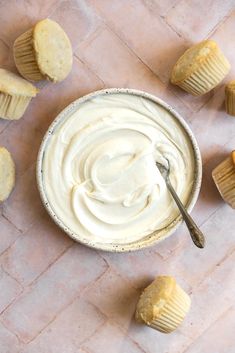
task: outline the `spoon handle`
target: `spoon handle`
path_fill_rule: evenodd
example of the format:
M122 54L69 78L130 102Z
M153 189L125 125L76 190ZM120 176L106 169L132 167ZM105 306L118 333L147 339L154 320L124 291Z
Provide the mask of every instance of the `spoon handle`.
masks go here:
M204 248L205 244L205 238L203 234L196 224L193 220L180 200L171 183L169 178L166 178L166 184L179 209L184 220L189 230L192 239L195 245L200 248Z

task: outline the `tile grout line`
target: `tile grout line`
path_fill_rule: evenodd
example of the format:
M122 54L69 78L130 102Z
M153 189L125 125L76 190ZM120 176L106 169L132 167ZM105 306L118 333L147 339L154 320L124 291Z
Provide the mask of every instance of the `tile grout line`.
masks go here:
M45 269L28 284L27 287L31 288L35 286L37 281L39 280L41 276L42 276L59 260L69 249L73 247L75 243L73 241L72 244L70 244L59 254L58 255Z
M219 146L221 149L221 147L223 148L227 146L225 145L227 145L235 138L235 134L230 138L228 138L230 139L226 141L223 145ZM211 157L204 162L202 163L203 165L203 169L207 164L207 163L211 162L213 158L213 156Z
M233 7L220 21L216 24L208 34L206 37L207 38L211 38L216 31L229 19L231 15L235 10Z
M112 267L113 272L119 277L126 283L134 290L138 292L140 292L140 288L135 287L132 283L129 283L131 282L127 280L129 279L124 278L121 273L119 273L117 269L114 267ZM144 256L146 256L145 253Z
M99 308L97 304L94 304L88 297L87 302L90 304L108 320L109 317L106 314L101 308ZM125 282L127 282L132 289L136 291L138 290L130 284L127 280L128 279L124 279L113 267L109 266L110 269L119 277ZM107 271L104 272L102 276L100 276L95 283L96 283L100 280L101 280L104 275L108 272L108 268ZM93 282L91 287L84 288L86 289L80 294L82 295L84 291L88 290L94 286L94 284ZM115 320L114 322L119 326L118 323L117 324Z
M104 326L106 326L104 325L108 322L106 321L103 323L98 327L94 330L93 335L95 335L98 331L98 330ZM82 343L81 342L81 346L85 344L87 342L89 342L92 336L87 337L89 338L84 339Z
M162 18L167 26L180 38L182 38L186 43L188 42L187 38L184 37L183 34L179 33L174 27L174 26L169 23L168 24L167 17L168 16L163 16Z
M7 124L6 122L6 126L3 126L5 127L1 130L0 135L0 137L2 133L6 131L9 126L11 125L11 121L10 120ZM0 118L1 119L5 120L7 119Z
M204 102L195 113L199 113L209 102L210 104L210 102L216 95L221 89L222 92L223 85L220 86L220 83L219 85L215 87L210 91L207 93L211 93L210 92L214 94L210 96L209 99Z
M26 342L23 343L27 344L27 345L31 343L41 335L47 328L51 324L55 321L58 316L62 313L71 305L80 297L80 295L76 297L71 299L71 301L60 310L59 311L59 312L55 314L51 320L40 330L39 331L33 338Z
M192 346L208 331L225 315L231 310L232 306L227 309L214 321L202 332L198 336L193 338L193 337L187 337L191 339L192 338L193 342L189 344L187 348L183 351L180 353L188 353L186 352L191 353L187 350L191 349Z
M118 329L123 333L125 334L125 338L126 337L137 347L143 352L141 353L147 353L140 345L129 336L127 331L123 330L121 326L115 321L112 319L105 322L102 324L96 329L92 335L93 335L98 332L98 330L104 326L107 322L114 326ZM85 344L87 343L85 342L89 342L92 336L90 336L90 337L86 339L82 342L81 346ZM97 308L96 305L95 307Z
M139 55L135 52L133 48L130 47L126 41L116 30L111 24L108 20L104 19L104 23L110 31L111 32L118 38L124 47L125 47L141 62L144 66L145 67L163 84L165 85L165 83L161 81L160 77L147 65Z
M176 99L180 101L178 102L181 102L186 108L190 110L192 116L193 115L195 114L193 113L197 113L197 110L193 110L190 105L190 104L185 103L184 100L173 91L173 87L165 85L167 90L176 98L178 98ZM172 85L170 82L169 80L169 84ZM188 121L190 122L190 118ZM186 122L188 123L187 120ZM186 120L185 118L184 120Z
M16 282L19 286L20 287L19 290L20 290L18 294L10 301L10 303L6 304L8 305L4 307L2 311L0 311L0 316L2 316L7 309L15 302L16 302L21 295L24 291L24 287L12 276L1 266L1 269L7 276L16 281Z
M4 40L1 36L0 38L0 41L2 41L2 43L6 46L9 51L10 49L10 47L5 40L5 38Z
M82 60L76 53L77 49L78 51L80 47L85 46L85 47L87 46L86 43L88 40L88 44L89 43L96 39L99 35L104 29L104 26L105 24L102 18L97 14L100 20L100 24L98 26L87 38L76 45L73 50L73 55L74 55L80 58L78 59L82 61Z
M112 263L110 265L109 262L101 255L100 255L105 261L108 265L111 270L119 277L126 282L127 282L130 287L134 290L138 292L140 291L140 288L134 285L128 281L129 280L123 277L123 276L116 268ZM154 256L158 257L159 260L162 261L162 257L157 252L153 250L152 253ZM130 254L128 251L127 254ZM145 253L144 256L146 256ZM149 250L150 252L150 247ZM118 254L117 252L116 254ZM120 254L122 254L121 252ZM138 250L137 251L138 253ZM108 272L108 269L107 270Z
M26 293L28 292L23 287L21 284L22 291L21 289L21 291L11 302L11 303L4 308L0 314L1 318L2 316L2 321L1 319L0 317L1 322L4 322L4 315L7 310L13 305Z
M95 8L94 10L96 13L100 18L103 25L107 26L111 33L113 33L127 49L129 49L132 54L140 61L142 65L158 79L160 83L164 85L170 92L173 96L183 104L185 108L191 110L192 114L196 113L200 111L201 107L197 110L192 110L190 106L183 101L180 97L172 91L172 89L167 87L167 82L162 81L158 74L152 70L150 66L137 54L133 48L131 48L124 38L123 38L121 34L119 34L113 26L111 22L108 21L103 13L100 9ZM95 71L92 70L86 60L80 58L79 54L76 53L75 56L82 62L90 69L94 72L97 77L98 77L104 82ZM202 107L206 105L211 99L213 97L209 97L207 101L204 103ZM187 40L183 37L182 37L185 41L187 44ZM79 45L78 45L75 51L77 50ZM161 19L161 16L158 17Z
M81 61L85 66L86 67L97 77L99 78L99 79L103 84L104 85L103 88L106 88L107 86L104 80L99 76L98 72L91 67L90 66L84 59L83 60L78 53L74 54L74 56L75 56L77 60Z
M177 5L183 0L172 0L172 1L171 5L168 5L168 7L164 13L163 15L159 14L157 7L154 6L156 5L153 5L155 10L152 10L157 13L156 14L156 15L161 17L162 18L163 18ZM147 2L145 1L147 0L142 0L144 4L148 9L151 13L152 12L151 6L149 7Z
M218 267L219 267L225 262L226 262L227 259L235 253L235 248L234 248L230 251L228 251L226 255L217 263L209 270L205 273L205 275L203 279L197 283L197 288L201 288L200 287L204 282L207 278L206 277L214 273ZM194 291L190 292L193 293L193 292Z
M87 302L88 304L92 306L93 306L94 309L104 318L104 322L103 322L97 326L97 327L92 334L88 337L83 339L79 344L79 346L81 346L85 343L90 339L91 339L92 336L98 332L100 328L108 322L108 317L101 311L92 303L88 301Z
M31 343L46 330L47 327L56 320L57 317L71 305L74 301L80 297L80 295L79 295L75 297L74 297L65 305L54 315L53 315L52 319L47 322L45 326L44 326L38 331L36 335L31 338L31 339L23 341L22 342L27 345Z
M108 323L110 322L115 326L121 330L125 335L127 337L140 348L144 352L142 353L147 353L140 347L138 343L131 338L128 333L128 331L127 329L123 329L121 325L112 317L108 317L96 304L93 304L88 298L88 303L91 305L99 312L105 317ZM87 340L86 338L82 344L88 340L89 340L90 336ZM133 315L131 319L132 321L133 319ZM101 326L105 325L105 323L101 325Z
M116 326L121 330L121 332L125 334L125 337L129 337L127 338L138 347L138 349L142 351L142 353L152 353L148 351L148 352L143 349L143 347L128 334L128 330L123 329L123 328L120 324L113 320L111 320L115 325ZM130 322L130 324L133 319L134 321L134 319L133 315Z
M24 289L24 285L23 287L22 283L20 283L18 279L17 279L11 274L7 271L3 265L2 263L1 267L2 271L8 276L14 280L18 283L22 290L23 291Z
M188 239L188 237L184 239L180 242L178 244L170 253L169 255L165 257L160 254L161 253L156 250L155 254L159 255L160 259L163 263L166 263L169 259L170 258L173 256L177 256L178 252L185 246L183 245L187 245ZM184 224L181 224L178 229L180 229L180 227ZM172 235L173 237L173 234Z
M110 267L110 264L109 263L105 257L103 257L101 249L100 251L98 250L94 251L102 258L105 263L107 267L107 271Z
M75 59L76 60L82 63L96 78L103 84L103 88L105 87L105 83L102 78L100 78L94 70L83 60L75 53L73 54L75 55L73 55Z
M156 77L159 82L166 88L167 87L167 83L162 81L156 73L149 67L147 63L145 63L121 37L110 27L106 21L102 23L107 26L108 30L117 37L117 39L121 42L124 47L129 50L134 57L138 59L143 66L155 77ZM81 58L78 52L73 55L80 61L97 77L103 82L105 87L106 87L106 83L105 82L93 68L88 64L86 60ZM173 92L171 88L167 88L168 90L183 106L191 111L192 115L198 111L196 111L192 110L189 105L184 102L178 95ZM75 51L77 50L79 46L75 49ZM210 97L207 102L205 104L209 101ZM101 29L97 30L100 31Z
M207 218L200 223L197 224L201 227L204 226L211 217L214 216L215 213L223 207L223 205L219 206L207 217Z
M4 327L7 331L8 331L13 335L15 336L18 341L18 343L22 345L23 343L24 345L24 343L17 334L18 333L16 333L9 328L4 321L3 322L1 318L0 317L0 322Z
M23 237L23 233L20 233L16 238L4 251L0 253L0 260L1 258L1 257L5 256L5 255L16 242L22 235Z
M3 205L2 213L2 217L6 219L14 228L22 234L26 233L25 232L16 226L5 214L5 210L6 210L4 206Z
M17 303L17 301L21 296L24 291L24 289L21 289L21 293L20 291L15 298L0 312L0 316L4 317L3 316L4 314L16 301Z
M98 9L95 7L93 9L100 18L102 22L120 41L125 47L129 49L132 54L138 59L139 59L142 64L155 76L156 76L159 81L163 84L165 85L165 82L162 82L158 75L153 71L133 49L133 48L130 47L126 41L125 38L123 38L121 34L119 34L117 30L114 28L112 23L105 18L107 17L103 14L102 10ZM161 19L160 15L159 18Z
M54 321L55 321L57 317L69 307L74 302L81 297L83 293L89 286L89 284L83 288L78 295L75 295L67 304L62 307L44 327L40 330L39 331L37 335L35 336L30 340L24 343L28 344L32 342L42 333L43 333L48 326ZM106 271L105 271L96 279L98 280ZM93 283L95 283L94 281Z
M80 295L76 296L78 297L72 298L72 300L70 302L63 307L53 316L51 320L49 320L45 326L40 330L38 332L36 335L26 342L23 343L27 344L27 345L31 343L41 335L47 328L49 326L55 321L58 316L62 313L80 297Z
M204 39L210 38L223 23L226 22L227 18L228 20L229 18L234 11L234 8L231 10L217 22L213 28L205 35ZM167 15L163 16L159 16L164 19L164 21L172 30L173 31L181 38L182 38L187 42L189 41L188 38L185 38L182 33L178 32L176 28L167 21ZM182 1L180 0L180 1L176 3L176 5ZM170 11L172 10L174 6L170 9ZM168 10L167 14L169 12Z
M60 1L57 0L58 6L55 7L47 16L47 18L50 18L58 9L58 7L59 9L64 0L58 0Z
M115 272L118 276L123 279L123 277L121 277L121 275L119 271L117 270L113 264L112 262L111 264L102 256L104 255L100 255L108 265L111 270ZM138 288L132 287L133 288L136 290ZM117 252L116 254L118 254Z
M57 259L52 263L37 277L25 288L27 288L27 292L24 292L24 288L21 283L17 280L4 269L3 270L11 277L19 283L22 289L21 293L5 308L4 309L0 314L1 315L12 305L20 299L22 295L26 294L35 284L36 281L62 256L63 256L63 254L67 252L74 244L71 244ZM67 306L68 306L79 297L81 293L80 294L71 300L71 302L70 302L57 313L52 320L50 320L48 324L43 328L42 329L39 334L57 317L60 313L61 312L67 308ZM31 340L29 341L21 341L26 344L27 344L31 342ZM34 340L38 335L34 337L33 338L32 340ZM85 286L84 290L86 288ZM1 320L0 320L1 322L3 321Z
M82 289L80 295L84 295L82 294L87 290L88 290L96 284L106 273L109 269L110 267L105 259L104 260L102 256L100 256L101 258L105 263L106 267L104 271L93 281L86 286Z

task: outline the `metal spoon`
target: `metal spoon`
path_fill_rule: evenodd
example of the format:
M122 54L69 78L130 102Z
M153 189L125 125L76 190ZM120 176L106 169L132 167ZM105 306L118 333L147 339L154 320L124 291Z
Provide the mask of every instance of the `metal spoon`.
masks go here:
M191 217L182 203L179 198L171 183L169 176L170 170L170 165L168 159L168 168L166 167L160 163L156 162L156 164L158 168L166 183L167 187L175 201L187 226L190 233L192 239L195 245L200 248L204 248L205 244L205 239L203 234L198 227Z

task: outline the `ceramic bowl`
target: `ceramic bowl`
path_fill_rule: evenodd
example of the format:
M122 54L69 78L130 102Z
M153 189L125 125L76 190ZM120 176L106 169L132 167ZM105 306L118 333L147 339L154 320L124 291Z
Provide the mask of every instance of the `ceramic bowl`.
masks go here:
M97 91L80 98L69 105L58 115L50 126L43 139L41 145L38 155L37 164L37 183L41 198L44 205L49 214L57 225L61 228L73 239L90 247L102 250L114 252L124 252L138 250L152 245L158 243L172 234L182 222L181 216L179 216L165 228L154 232L134 242L122 244L95 242L80 234L76 234L69 229L58 217L53 210L47 197L43 183L43 163L44 153L46 149L52 133L57 126L59 124L70 115L72 114L86 101L101 95L122 93L144 97L152 101L166 109L179 123L184 129L186 134L191 142L195 161L195 176L192 191L186 207L190 213L196 202L200 190L202 174L202 165L200 151L194 136L192 132L183 118L169 105L160 99L148 93L132 89L120 88L113 88Z

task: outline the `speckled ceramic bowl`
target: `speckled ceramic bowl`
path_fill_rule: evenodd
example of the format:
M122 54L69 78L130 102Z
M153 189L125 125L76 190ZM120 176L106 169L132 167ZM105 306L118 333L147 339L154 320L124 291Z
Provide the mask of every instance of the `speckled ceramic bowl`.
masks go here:
M145 92L130 89L111 88L113 89L108 89L97 91L80 98L72 103L59 114L50 126L44 137L39 151L37 163L37 181L40 194L43 203L46 209L56 224L66 232L73 239L90 247L107 251L118 252L123 252L132 251L148 247L161 241L172 234L182 222L181 216L178 217L165 228L154 232L134 242L128 243L129 244L95 242L81 234L76 234L69 229L59 218L54 212L46 194L43 182L43 163L44 153L55 128L70 115L74 113L83 103L90 99L101 95L122 93L144 97L152 101L161 106L169 112L178 121L185 131L191 143L194 154L195 164L195 175L193 187L190 197L187 204L187 208L189 212L192 210L196 202L200 190L202 173L202 166L200 152L196 141L192 132L182 117L170 106L159 98Z

